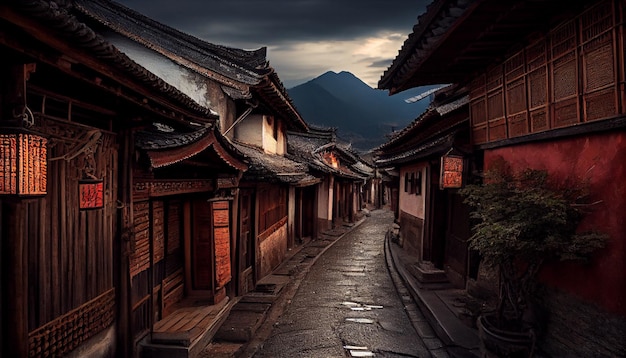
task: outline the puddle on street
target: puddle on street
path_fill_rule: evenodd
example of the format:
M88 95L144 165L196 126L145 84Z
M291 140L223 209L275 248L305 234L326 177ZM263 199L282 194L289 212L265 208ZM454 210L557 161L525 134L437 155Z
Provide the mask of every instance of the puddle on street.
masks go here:
M353 311L369 311L375 309L381 309L385 308L381 305L360 304L360 303L348 301L345 301L340 304L347 307L348 307Z
M346 318L345 320L348 322L360 323L367 324L373 324L375 321L371 319L365 318Z
M358 346L347 345L343 346L343 348L349 351L351 357L373 357L375 356L373 352L369 351L367 347L363 346Z

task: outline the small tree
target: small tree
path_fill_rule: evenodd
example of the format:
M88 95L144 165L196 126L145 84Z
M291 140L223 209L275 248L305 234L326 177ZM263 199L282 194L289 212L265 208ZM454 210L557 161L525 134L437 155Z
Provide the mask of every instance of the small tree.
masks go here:
M560 185L550 181L546 171L529 169L513 174L503 165L500 170L490 171L485 174L483 184L470 184L460 191L465 197L465 202L472 207L471 216L477 222L473 227L473 235L469 240L470 248L478 250L486 264L499 270L500 278L500 289L496 324L502 328L520 330L527 325L523 318L528 309L536 284L536 277L543 264L550 260L574 260L586 259L591 252L604 246L606 236L596 232L576 232L579 224L586 211L590 206L586 183L568 180Z

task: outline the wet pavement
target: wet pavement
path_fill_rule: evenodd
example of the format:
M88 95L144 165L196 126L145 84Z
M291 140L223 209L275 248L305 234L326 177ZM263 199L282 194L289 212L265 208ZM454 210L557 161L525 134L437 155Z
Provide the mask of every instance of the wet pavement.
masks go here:
M363 223L346 234L318 257L288 302L281 316L276 319L263 342L259 344L253 356L278 358L285 357L448 357L447 352L413 302L396 273L385 259L385 233L392 223L394 214L387 210L375 210Z

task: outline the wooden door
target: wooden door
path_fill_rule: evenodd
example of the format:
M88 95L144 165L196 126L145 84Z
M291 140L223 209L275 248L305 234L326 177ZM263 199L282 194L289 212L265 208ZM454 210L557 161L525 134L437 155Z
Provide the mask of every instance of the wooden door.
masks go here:
M444 265L449 276L454 283L463 288L467 274L468 246L467 241L471 235L471 231L469 217L469 209L467 205L463 203L463 198L455 191L451 190L448 194L448 199L447 230L446 235Z
M423 242L423 260L430 261L434 264L436 268L443 269L445 245L445 238L447 219L447 196L446 191L439 189L439 171L440 166L438 161L433 161L429 171L430 182L427 203L427 210L425 214L425 236Z
M213 241L212 214L210 204L205 200L199 199L192 202L192 214L191 249L191 291L213 291L213 286L214 269L213 264Z
M253 190L249 189L241 189L239 197L239 240L240 254L239 252L238 294L241 295L252 290L255 284L254 280L255 244L254 246L253 213L254 207Z

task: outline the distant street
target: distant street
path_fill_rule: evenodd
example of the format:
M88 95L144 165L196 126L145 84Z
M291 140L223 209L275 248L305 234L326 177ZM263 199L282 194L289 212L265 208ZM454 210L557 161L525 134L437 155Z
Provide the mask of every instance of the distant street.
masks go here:
M386 210L377 210L362 224L349 233L323 254L313 266L286 310L275 325L269 339L260 348L255 357L317 357L427 357L432 355L414 329L405 311L406 297L399 296L388 271L384 253L384 239L386 231L392 223L393 214Z

